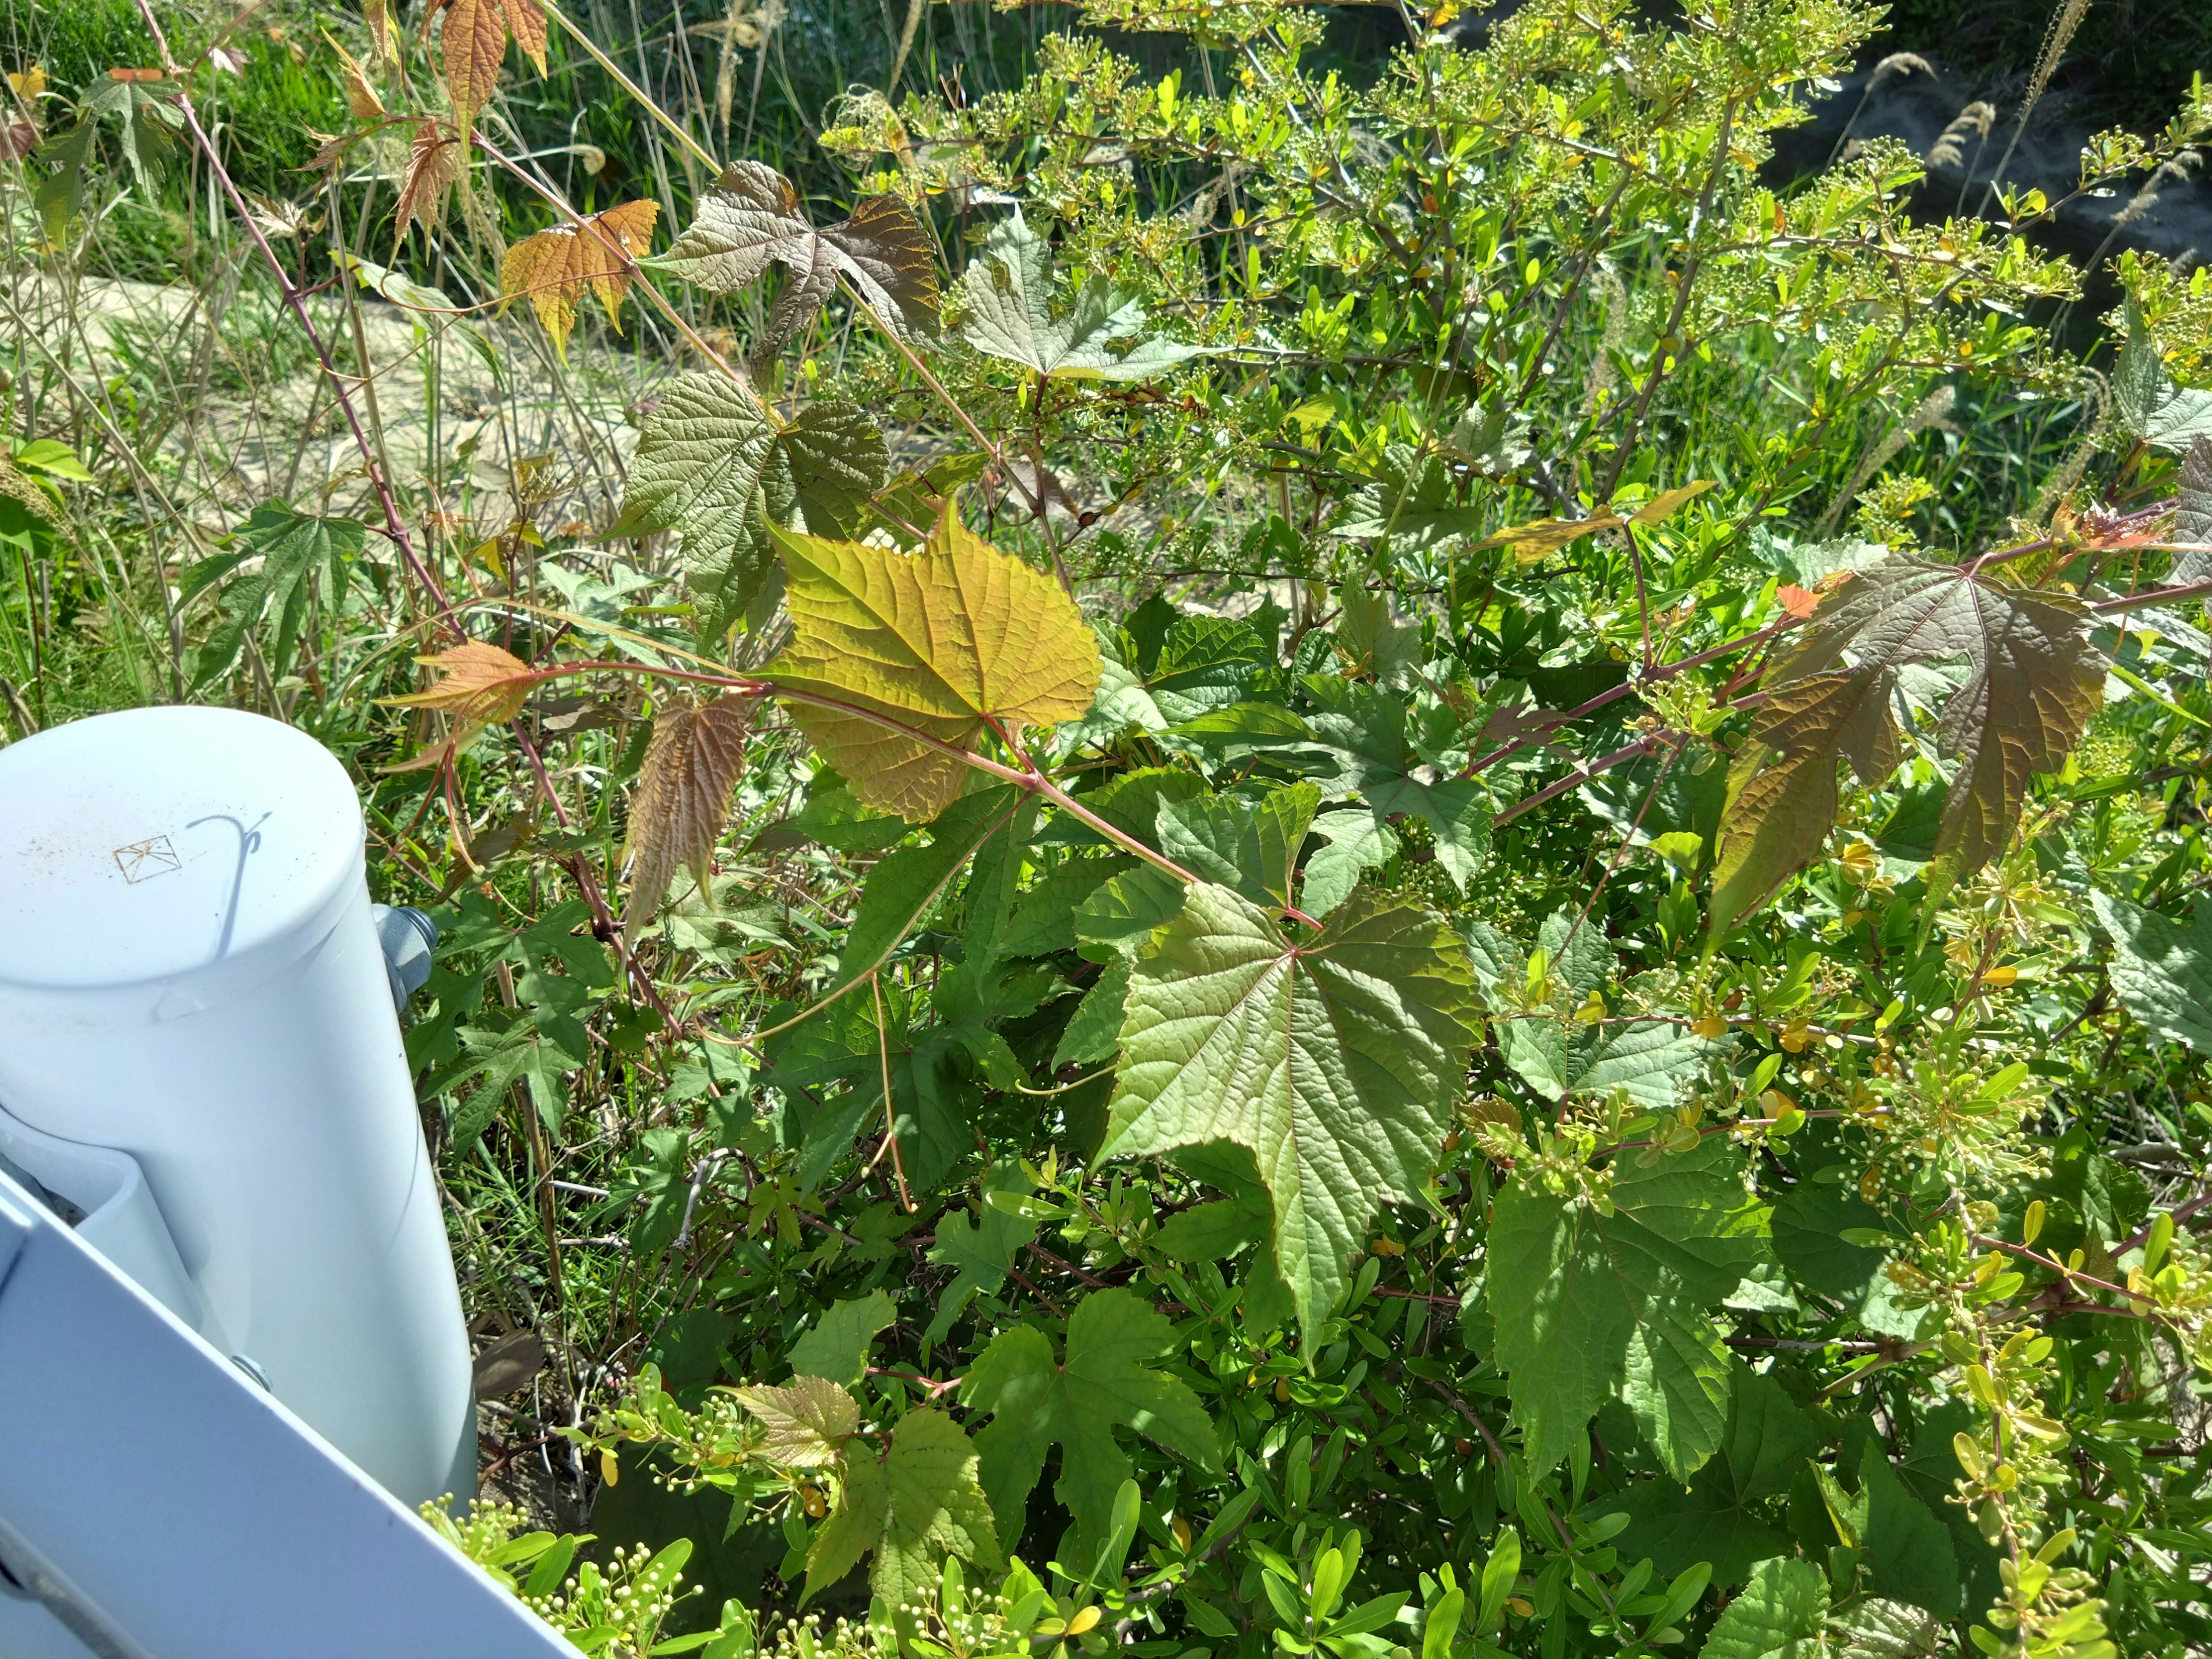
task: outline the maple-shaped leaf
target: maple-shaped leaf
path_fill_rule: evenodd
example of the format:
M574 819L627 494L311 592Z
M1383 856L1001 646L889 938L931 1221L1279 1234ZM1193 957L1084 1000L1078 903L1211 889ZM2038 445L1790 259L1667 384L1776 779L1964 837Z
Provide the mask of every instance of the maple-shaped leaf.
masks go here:
M1224 1141L1249 1148L1273 1202L1275 1256L1309 1333L1329 1313L1370 1218L1385 1201L1413 1201L1436 1160L1479 1019L1472 966L1458 935L1436 915L1369 888L1355 890L1318 934L1293 942L1265 911L1228 889L1201 883L1188 888L1182 912L1159 928L1133 971L1121 1038L1121 1059L1101 1155L1153 1153Z
M1029 228L1018 213L992 228L983 253L965 279L969 313L960 326L963 337L979 350L1027 367L1042 375L1130 382L1154 378L1206 349L1143 335L1147 313L1138 298L1094 274L1061 306L1057 301L1049 246Z
M1722 1612L1700 1651L1699 1659L1810 1659L1824 1651L1823 1626L1829 1607L1828 1580L1815 1565L1793 1558L1778 1557L1757 1563L1746 1588Z
M927 235L905 204L895 196L882 195L863 201L847 220L817 230L810 222L797 189L776 170L756 161L739 161L723 172L701 198L694 221L676 240L659 265L714 292L732 292L752 283L773 264L784 265L787 276L755 349L756 359L771 357L794 337L830 297L841 276L849 282L882 325L908 339L935 327L939 294L933 255Z
M1837 760L1846 757L1863 781L1878 784L1897 763L1899 742L1890 704L1898 671L1912 665L1965 657L1969 674L1942 710L1936 736L1958 761L1940 815L1933 850L1938 868L1956 879L2001 853L2018 820L2033 775L2061 764L2101 703L2106 663L2091 640L2089 611L2074 596L2017 586L1996 571L1897 556L1856 575L1825 598L1796 648L1771 668L1761 685L1766 697L1731 769L1711 912L1716 937L1818 853L1835 817Z
M960 795L967 767L951 750L971 750L991 731L1053 726L1088 709L1101 673L1095 637L1073 603L1050 577L996 550L968 530L949 507L926 544L915 552L774 532L784 556L793 642L761 676L783 690L834 701L836 708L795 697L793 709L799 725L862 802L917 822L934 817Z
M511 246L501 265L501 299L528 298L562 360L577 307L587 293L598 297L617 333L620 332L620 309L632 276L633 262L649 250L652 229L659 211L658 203L635 200L590 216L583 228L566 224L539 231Z
M848 1451L839 1505L816 1534L806 1559L806 1598L839 1581L872 1550L875 1554L869 1581L876 1594L896 1604L939 1581L936 1560L948 1553L988 1570L1002 1565L992 1512L976 1480L977 1451L963 1431L941 1409L912 1409L896 1425L888 1452L881 1457L855 1443Z
M1033 1326L1017 1325L1000 1334L969 1369L963 1384L962 1402L994 1417L976 1437L983 1486L994 1513L1013 1522L1023 1514L1053 1444L1063 1448L1054 1493L1076 1519L1079 1554L1094 1549L1109 1528L1116 1494L1133 1473L1130 1459L1115 1440L1115 1428L1125 1425L1207 1470L1218 1466L1213 1425L1193 1390L1158 1367L1180 1350L1173 1323L1125 1288L1096 1291L1078 1305L1068 1322L1063 1359L1055 1364L1051 1340Z
M757 595L774 560L769 524L832 536L855 533L889 465L888 453L875 422L855 404L830 399L809 404L789 426L780 426L755 395L717 373L694 372L671 381L645 424L631 466L623 512L612 533L630 534L672 527L682 531L685 585L704 603L699 635L712 640L727 630Z
M466 155L457 135L437 122L426 119L416 125L403 174L395 210L395 244L404 237L410 224L418 222L434 230L442 216L446 197L460 173Z
M842 1385L822 1377L801 1375L786 1387L758 1385L732 1389L731 1394L769 1432L758 1449L769 1460L791 1468L818 1468L834 1463L860 1425L860 1405Z
M754 708L751 701L730 694L702 706L674 701L659 710L630 807L628 855L631 890L624 917L624 937L631 942L653 917L678 868L690 866L702 891L708 887L709 864L723 825L729 794L743 762Z
M2185 545L2175 556L2167 580L2173 585L2196 584L2212 577L2212 436L2196 435L2179 471L2172 541Z
M1555 1194L1529 1178L1516 1177L1496 1199L1488 1248L1487 1297L1497 1330L1497 1357L1512 1384L1512 1413L1532 1471L1553 1468L1626 1373L1633 1347L1640 1373L1630 1378L1632 1403L1650 1421L1674 1419L1659 1444L1674 1474L1684 1480L1717 1445L1717 1413L1700 1435L1680 1420L1686 1407L1654 1397L1666 1389L1694 1400L1705 1391L1697 1352L1713 1340L1705 1310L1722 1301L1764 1253L1764 1212L1744 1188L1739 1154L1717 1136L1692 1152L1646 1170L1614 1168L1604 1211L1579 1195Z
M443 764L466 747L489 725L508 721L519 716L534 679L529 666L501 647L472 640L447 650L416 658L417 664L440 670L440 678L422 691L380 700L388 705L434 709L452 715L453 723L445 740L430 744L410 760L387 769L400 771Z
M2167 379L2158 348L2150 337L2136 301L2131 297L2125 301L2127 337L2113 368L2111 386L2122 424L2148 445L2179 453L2189 452L2197 441L2212 434L2212 391L2177 388Z

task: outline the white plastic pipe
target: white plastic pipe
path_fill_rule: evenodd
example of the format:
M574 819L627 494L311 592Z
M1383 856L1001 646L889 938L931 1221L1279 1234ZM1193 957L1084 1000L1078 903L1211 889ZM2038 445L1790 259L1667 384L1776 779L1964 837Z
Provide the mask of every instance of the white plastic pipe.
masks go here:
M0 1109L48 1136L125 1152L137 1162L204 1310L201 1333L265 1379L274 1395L403 1502L473 1492L475 1433L469 1357L453 1266L363 873L363 818L339 762L304 733L253 714L204 708L151 708L82 720L0 750Z

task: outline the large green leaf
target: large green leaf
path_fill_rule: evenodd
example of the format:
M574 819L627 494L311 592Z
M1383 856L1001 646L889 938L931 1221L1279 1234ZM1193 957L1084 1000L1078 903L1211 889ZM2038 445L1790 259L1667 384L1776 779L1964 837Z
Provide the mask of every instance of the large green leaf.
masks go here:
M1306 721L1321 751L1334 762L1334 775L1321 780L1325 791L1356 790L1382 824L1403 814L1423 817L1434 835L1436 860L1462 890L1475 874L1489 850L1491 810L1481 786L1471 780L1443 779L1425 783L1416 769L1425 770L1407 735L1406 700L1378 688L1316 675L1304 683L1322 707Z
M1523 1430L1525 1455L1532 1469L1547 1470L1559 1460L1622 1376L1636 1326L1661 1308L1703 1342L1698 1310L1719 1304L1764 1253L1763 1212L1744 1188L1739 1156L1722 1137L1710 1137L1694 1151L1643 1170L1615 1168L1602 1210L1593 1200L1515 1180L1500 1193L1494 1206L1489 1243L1488 1299L1496 1326L1498 1358L1512 1381L1512 1419ZM1687 1458L1698 1438L1685 1420L1679 1449Z
M793 1343L788 1356L796 1376L818 1377L845 1386L856 1386L865 1374L868 1352L878 1333L892 1324L896 1312L888 1296L878 1289L860 1298L835 1304Z
M1717 1453L1693 1476L1686 1493L1669 1480L1656 1480L1634 1489L1626 1505L1632 1524L1620 1536L1624 1557L1652 1556L1660 1571L1673 1574L1701 1561L1711 1564L1717 1584L1741 1583L1759 1559L1785 1547L1787 1540L1760 1513L1766 1504L1786 1492L1820 1444L1814 1426L1773 1380L1739 1366L1733 1370L1726 1427Z
M933 1264L957 1269L955 1279L938 1293L936 1310L924 1334L925 1342L941 1342L975 1295L994 1295L1001 1288L1020 1250L1036 1238L1037 1221L1010 1212L988 1200L991 1192L1027 1194L1034 1186L1016 1160L1003 1160L987 1171L981 1183L984 1198L974 1218L957 1208L946 1212L939 1221L927 1259Z
M962 1389L963 1402L993 1417L977 1437L984 1485L994 1512L1017 1525L1053 1444L1063 1448L1055 1494L1074 1516L1085 1549L1096 1547L1108 1531L1116 1494L1133 1467L1115 1437L1115 1426L1125 1425L1208 1470L1218 1464L1212 1425L1198 1398L1185 1384L1158 1368L1181 1348L1172 1323L1133 1294L1119 1288L1095 1291L1082 1300L1069 1320L1064 1356L1056 1364L1050 1340L1031 1325L1016 1326L1001 1333L968 1370Z
M2108 971L2112 988L2129 1012L2159 1036L2185 1043L2202 1054L2212 1053L2212 901L2200 897L2187 924L2100 892L2090 896L2099 921L2113 940L2113 951Z
M849 532L888 470L888 453L873 420L852 404L830 400L810 405L787 427L777 424L755 393L719 374L690 371L668 383L644 427L630 467L629 488L617 534L679 529L686 585L703 606L702 637L718 637L758 594L774 557L768 525L833 536Z
M1646 1441L1670 1476L1686 1484L1721 1445L1730 1395L1730 1357L1712 1320L1680 1297L1656 1299L1631 1332L1626 1358L1626 1377L1622 1393Z
M1317 936L1293 942L1265 911L1227 889L1205 883L1189 889L1182 913L1160 929L1133 972L1104 1154L1153 1152L1224 1141L1249 1148L1274 1203L1276 1256L1309 1331L1317 1326L1336 1298L1369 1219L1384 1201L1412 1201L1433 1165L1474 1037L1476 1015L1470 966L1458 938L1434 914L1364 889L1349 898Z
M898 1603L938 1582L938 1562L948 1553L988 1569L1003 1564L992 1511L977 1481L978 1452L965 1433L943 1410L923 1408L909 1411L896 1425L885 1455L856 1445L848 1452L842 1502L815 1537L807 1559L807 1596L842 1579L871 1549L875 1554L869 1581L875 1594Z
M1823 1653L1822 1628L1829 1605L1828 1581L1817 1566L1794 1559L1777 1558L1759 1562L1745 1588L1721 1613L1700 1651L1700 1659L1819 1659Z
M1917 1606L1946 1619L1961 1613L1960 1576L1950 1534L1927 1506L1904 1487L1877 1439L1868 1440L1860 1466L1860 1495L1867 1506L1862 1543L1874 1593L1888 1599Z
M1234 889L1253 903L1280 908L1289 903L1291 873L1319 803L1319 791L1309 783L1276 788L1255 801L1229 795L1161 803L1157 827L1163 852L1204 880Z
M971 266L966 283L969 309L960 331L969 343L984 353L1023 365L1042 375L1124 381L1153 379L1206 349L1144 334L1147 313L1139 298L1094 274L1063 305L1057 303L1049 246L1028 228L1019 211L992 228L981 258Z
M2212 391L2177 388L2168 380L2156 346L2150 337L2134 298L2125 301L2127 337L2113 369L2112 385L2118 411L2124 426L2148 444L2180 453L2189 451L2197 441L2212 435Z

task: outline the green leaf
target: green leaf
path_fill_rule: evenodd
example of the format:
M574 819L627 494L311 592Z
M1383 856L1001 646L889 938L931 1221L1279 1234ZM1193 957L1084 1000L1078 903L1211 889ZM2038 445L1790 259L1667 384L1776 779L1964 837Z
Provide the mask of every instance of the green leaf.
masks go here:
M680 374L669 383L644 426L631 465L623 514L612 533L633 535L659 529L679 529L686 585L706 605L702 638L720 637L756 599L774 558L768 525L836 536L854 528L888 468L888 453L872 418L852 404L828 400L808 405L787 428L779 426L753 392L721 374L700 371Z
M1680 1298L1656 1299L1632 1332L1626 1358L1626 1380L1622 1393L1646 1441L1668 1474L1685 1485L1722 1444L1729 1400L1731 1358L1711 1320Z
M243 649L245 639L274 607L278 628L264 655L272 678L287 673L313 574L325 572L329 594L334 600L345 585L347 560L359 556L365 544L365 526L353 519L317 517L301 514L278 500L258 506L235 533L236 549L188 570L180 586L180 598L186 599L246 559L259 558L259 570L230 582L222 592L223 617L195 655L192 689L198 690L230 670Z
M869 1580L875 1593L898 1603L936 1585L938 1559L951 1553L982 1567L997 1568L1002 1562L991 1511L976 1481L977 1451L965 1433L940 1409L910 1410L896 1425L888 1452L881 1457L858 1447L848 1458L839 1505L817 1533L807 1558L805 1600L842 1578L871 1550L876 1553Z
M2007 846L2034 775L2061 764L2101 703L2107 664L2091 638L2091 614L2076 597L2014 586L2002 568L1935 564L1901 556L1860 574L1824 599L1800 644L1766 673L1761 685L1766 697L1730 770L1727 815L1717 859L1711 927L1716 939L1820 851L1836 815L1836 762L1847 757L1862 781L1879 786L1897 765L1899 739L1890 707L1896 676L1905 668L1963 655L1970 672L1943 708L1936 737L1958 759L1935 837L1935 860L1954 879L1971 874Z
M1304 683L1322 708L1307 720L1320 749L1337 762L1334 776L1323 781L1324 790L1356 789L1382 823L1401 813L1423 817L1434 834L1436 859L1463 891L1488 854L1491 812L1481 787L1473 781L1454 779L1424 784L1413 772L1420 763L1407 738L1406 702L1377 688L1315 675Z
M1146 1154L1224 1140L1249 1148L1274 1203L1276 1258L1309 1331L1324 1317L1347 1279L1346 1264L1381 1202L1414 1200L1433 1164L1475 1031L1471 968L1458 939L1434 914L1364 889L1344 903L1318 936L1294 944L1263 911L1229 890L1202 883L1188 890L1182 913L1160 929L1134 969L1104 1154Z
M1496 1200L1489 1243L1488 1296L1498 1334L1498 1358L1512 1381L1512 1419L1523 1431L1525 1455L1532 1471L1548 1471L1566 1452L1622 1375L1632 1333L1654 1304L1682 1299L1693 1310L1718 1304L1764 1252L1759 1231L1764 1214L1744 1188L1739 1154L1715 1136L1691 1152L1644 1170L1613 1168L1607 1215L1583 1199L1557 1194L1516 1178Z
M1747 1584L1722 1613L1700 1650L1700 1659L1820 1659L1823 1647L1821 1632L1830 1601L1826 1576L1810 1563L1779 1557L1758 1563Z
M1089 1554L1107 1534L1117 1492L1130 1477L1133 1465L1115 1438L1115 1427L1123 1424L1210 1471L1218 1462L1212 1423L1195 1394L1158 1365L1181 1350L1172 1323L1132 1293L1119 1288L1093 1291L1078 1305L1069 1321L1063 1363L1054 1364L1049 1338L1026 1324L1002 1332L969 1369L962 1389L963 1402L993 1417L977 1437L984 1486L995 1514L1020 1517L1052 1445L1062 1447L1061 1470L1054 1492L1077 1520L1079 1554Z
M1316 918L1325 917L1358 886L1362 872L1386 866L1400 851L1397 835L1367 810L1342 809L1319 815L1310 831L1325 841L1307 860L1301 875L1299 907Z
M1185 884L1151 863L1135 865L1103 884L1074 910L1073 927L1079 941L1119 949L1133 948L1182 912L1188 898Z
M1869 1595L1847 1607L1833 1622L1832 1630L1841 1641L1832 1644L1838 1659L1930 1659L1942 1650L1944 1632L1942 1620L1921 1607Z
M1036 1237L1037 1221L1012 1214L988 1200L990 1192L1029 1193L1034 1185L1021 1170L1018 1160L1001 1159L985 1173L981 1184L986 1198L974 1220L962 1209L950 1209L939 1218L927 1260L935 1265L957 1268L956 1279L939 1294L936 1311L923 1337L931 1345L943 1340L974 1296L995 1294L1003 1285L1020 1250Z
M980 351L1024 366L1041 375L1125 381L1152 380L1206 349L1144 335L1146 315L1140 301L1096 275L1079 286L1062 313L1056 305L1049 246L1029 228L1018 210L994 227L966 280L969 310L960 326L963 339Z
M1085 994L1063 1032L1052 1059L1054 1067L1094 1065L1110 1059L1117 1050L1124 1018L1133 968L1133 957L1127 953L1117 953L1105 966L1097 981Z
M1960 1576L1950 1534L1923 1504L1905 1489L1877 1439L1868 1440L1860 1465L1860 1493L1867 1507L1862 1545L1874 1593L1891 1600L1910 1603L1948 1620L1960 1613Z
M1453 472L1442 456L1416 452L1410 445L1389 445L1374 470L1372 482L1357 492L1345 516L1331 529L1334 535L1346 538L1386 540L1401 550L1418 551L1460 538L1480 535L1493 520L1490 507L1461 503Z
M971 857L1016 818L1027 797L1012 787L995 787L957 799L927 826L931 839L926 846L902 848L880 860L869 873L840 951L838 975L830 988L852 982L880 967L909 934L929 921Z
M2136 302L2131 296L2125 302L2128 337L2114 368L2112 386L2115 401L2124 424L2148 444L2180 453L2188 452L2197 441L2212 435L2212 391L2175 388L2167 379L2155 344L2148 336Z
M1121 854L1106 857L1076 856L1063 860L1022 896L1000 947L1009 957L1038 957L1075 948L1078 942L1076 919L1079 908L1109 879L1135 867L1138 860Z
M2174 542L2195 544L2198 550L2175 552L2166 581L2174 585L2196 584L2212 577L2212 434L2199 434L2192 439L2177 479L2177 507L2172 535Z
M1862 1304L1885 1260L1882 1250L1846 1242L1840 1235L1847 1229L1883 1230L1887 1223L1881 1212L1842 1186L1805 1179L1775 1200L1771 1223L1776 1254L1796 1281L1817 1293L1840 1300L1854 1311Z
M859 1299L836 1303L817 1317L813 1324L793 1342L787 1355L795 1376L817 1377L848 1387L856 1386L865 1375L868 1353L877 1334L891 1324L896 1315L889 1297L878 1289Z
M1692 1478L1686 1494L1669 1480L1654 1480L1633 1490L1627 1504L1631 1526L1620 1535L1624 1557L1651 1556L1662 1572L1675 1572L1701 1561L1711 1565L1716 1583L1741 1583L1756 1559L1785 1547L1787 1540L1759 1513L1768 1501L1785 1492L1820 1444L1811 1423L1772 1379L1739 1367L1733 1373L1726 1428L1717 1454Z
M863 803L921 821L942 811L961 795L969 769L955 751L974 749L996 729L1051 728L1089 708L1100 672L1094 638L1073 602L1050 578L975 538L949 509L921 550L910 555L872 545L773 532L785 558L793 641L761 675L788 694L796 720Z
M2128 1012L2160 1037L2184 1043L2201 1054L2212 1053L2212 900L2197 898L2191 921L2185 924L2104 893L2089 895L2100 924L2112 938L2113 948L2108 971L2112 985Z
M1253 903L1280 908L1290 904L1291 874L1319 803L1319 791L1309 783L1274 788L1255 802L1228 795L1160 803L1157 828L1162 851L1205 881L1235 889Z
M1370 592L1363 581L1348 581L1339 591L1340 615L1334 631L1338 648L1355 668L1384 686L1401 690L1407 689L1421 667L1422 631L1420 623L1401 621L1388 592Z
M1699 1072L1710 1046L1673 1021L1573 1026L1559 1019L1537 1016L1501 1020L1502 1052L1518 1074L1547 1099L1557 1101L1575 1094L1602 1099L1618 1088L1642 1104L1661 1110L1670 1109L1679 1100L1681 1084Z

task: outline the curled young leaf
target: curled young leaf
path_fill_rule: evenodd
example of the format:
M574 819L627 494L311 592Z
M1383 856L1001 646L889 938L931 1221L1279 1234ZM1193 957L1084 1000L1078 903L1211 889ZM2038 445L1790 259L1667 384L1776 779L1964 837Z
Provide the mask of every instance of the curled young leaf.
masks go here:
M424 119L416 127L403 174L395 210L395 244L404 237L410 224L418 222L433 230L442 217L446 196L460 174L465 155L458 137L435 121Z
M659 713L630 809L628 857L630 867L630 894L623 921L625 939L632 940L653 915L677 870L690 866L703 889L707 884L709 862L721 830L731 789L743 761L754 707L746 698L726 695L706 705L672 702Z
M513 720L520 713L533 680L529 666L499 647L472 640L442 652L416 658L419 664L441 671L441 678L422 691L380 700L390 705L434 709L451 714L453 723L445 738L387 770L401 771L446 765L489 726Z
M1096 639L1073 602L1048 576L994 549L967 530L948 507L926 545L915 553L775 532L788 574L787 600L796 637L763 677L792 693L798 722L863 802L918 821L933 817L960 795L967 768L952 750L972 749L994 728L1048 727L1079 716L1090 707L1101 672Z

